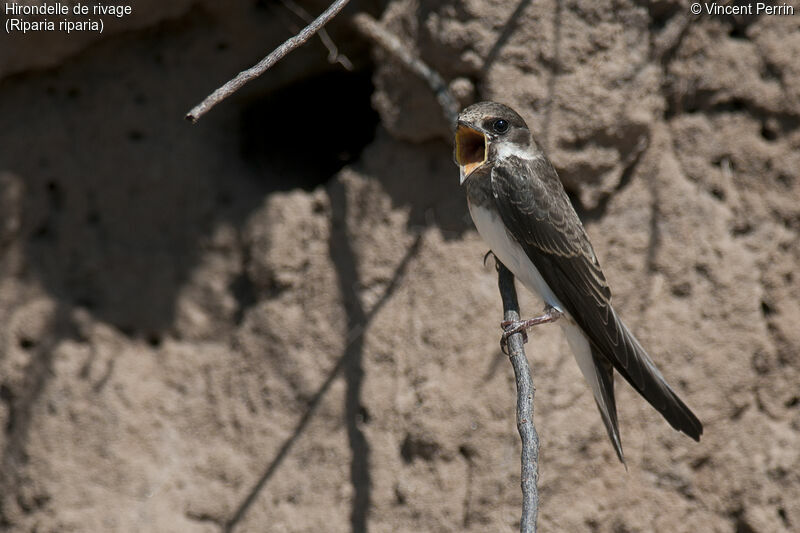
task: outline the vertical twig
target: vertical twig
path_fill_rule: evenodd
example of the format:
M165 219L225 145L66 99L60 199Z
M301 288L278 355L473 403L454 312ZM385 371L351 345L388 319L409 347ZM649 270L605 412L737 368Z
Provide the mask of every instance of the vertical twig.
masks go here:
M520 526L521 533L535 533L538 514L538 462L539 440L533 420L533 403L535 392L524 348L523 332L508 336L507 343L509 357L515 373L517 392L517 408L516 413L518 430L522 441L521 464L521 485L523 496L523 505ZM516 322L520 320L519 308L513 274L497 259L498 283L504 310L504 320Z
M538 514L538 462L539 440L533 421L533 407L534 389L524 348L523 332L508 336L507 343L509 356L515 373L517 389L517 426L522 440L521 471L521 486L523 494L523 505L520 529L521 533L535 533ZM363 13L358 13L353 18L353 24L363 35L379 45L408 68L427 82L441 106L444 115L453 128L455 124L459 107L449 88L440 75L412 53L406 45L380 25L373 17ZM515 322L520 320L519 309L513 275L501 262L497 261L498 275L498 282L504 309L504 320ZM554 320L549 315L547 322Z

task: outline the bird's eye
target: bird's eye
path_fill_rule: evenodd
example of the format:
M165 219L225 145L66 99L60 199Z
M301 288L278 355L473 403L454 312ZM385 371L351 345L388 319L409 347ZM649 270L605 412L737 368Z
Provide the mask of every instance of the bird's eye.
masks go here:
M503 134L508 131L509 127L508 121L502 119L498 119L493 122L493 130L499 134Z

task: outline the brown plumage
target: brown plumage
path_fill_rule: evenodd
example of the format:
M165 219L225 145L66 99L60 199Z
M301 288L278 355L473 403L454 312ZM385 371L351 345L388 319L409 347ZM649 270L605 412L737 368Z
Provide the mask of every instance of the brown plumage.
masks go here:
M619 433L613 386L613 370L617 371L676 429L698 441L703 431L702 424L668 384L642 346L621 320L611 304L611 292L583 226L574 210L552 165L520 116L507 106L491 102L484 102L468 107L459 116L455 159L462 170L462 182L466 188L471 213L480 233L507 267L531 290L541 296L545 303L564 311L566 320L563 326L583 372L591 386L605 425L619 459L625 463Z

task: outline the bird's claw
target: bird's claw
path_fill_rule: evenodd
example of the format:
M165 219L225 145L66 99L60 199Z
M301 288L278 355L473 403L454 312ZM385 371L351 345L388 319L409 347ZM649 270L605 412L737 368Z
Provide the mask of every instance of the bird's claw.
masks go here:
M506 355L510 355L508 348L508 340L512 334L513 335L517 333L522 333L523 337L523 344L528 342L528 338L526 324L524 321L502 321L500 325L504 331L500 339L501 351Z

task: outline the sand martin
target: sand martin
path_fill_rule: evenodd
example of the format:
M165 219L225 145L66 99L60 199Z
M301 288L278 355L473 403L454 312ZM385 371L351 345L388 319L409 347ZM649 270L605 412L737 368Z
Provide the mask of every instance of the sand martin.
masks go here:
M611 292L583 226L568 198L554 168L519 114L507 106L492 102L480 102L465 109L459 114L455 142L455 158L460 170L460 181L466 188L470 214L480 235L489 245L495 256L530 290L543 299L549 313L562 316L559 322L580 368L590 387L619 460L625 463L619 432L614 392L614 369L618 372L676 429L699 441L703 428L699 420L671 388L639 342L624 324L611 305Z

